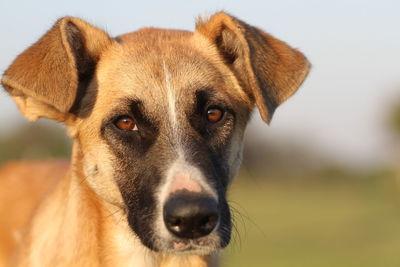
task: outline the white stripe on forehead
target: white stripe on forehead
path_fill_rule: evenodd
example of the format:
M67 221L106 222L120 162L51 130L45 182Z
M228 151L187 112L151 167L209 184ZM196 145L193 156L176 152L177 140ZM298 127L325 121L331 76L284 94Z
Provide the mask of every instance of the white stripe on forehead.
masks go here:
M165 84L167 91L168 108L169 118L174 135L176 136L177 132L177 123L176 104L176 96L174 91L172 87L171 86L171 75L169 71L166 66L165 62L163 62L163 69L165 77Z

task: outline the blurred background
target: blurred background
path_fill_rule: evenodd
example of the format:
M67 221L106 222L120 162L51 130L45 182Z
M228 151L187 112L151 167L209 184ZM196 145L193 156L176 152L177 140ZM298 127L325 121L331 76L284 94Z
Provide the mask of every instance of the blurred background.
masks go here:
M196 16L209 15L222 9L253 25L258 26L304 52L313 65L310 75L297 94L278 109L270 126L264 125L258 115L254 115L247 132L244 162L239 176L231 188L229 197L234 213L236 229L232 243L223 253L223 266L271 266L276 267L311 266L400 266L400 119L400 1L382 0L378 1L354 0L322 1L313 0L249 1L220 0L186 1L83 1L72 0L62 1L0 1L0 34L0 71L3 72L16 56L41 36L59 17L67 15L78 16L106 30L113 36L147 26L193 30ZM28 122L20 115L11 99L2 91L0 95L0 162L19 159L37 159L53 157L69 157L70 143L61 125L43 120L33 123Z

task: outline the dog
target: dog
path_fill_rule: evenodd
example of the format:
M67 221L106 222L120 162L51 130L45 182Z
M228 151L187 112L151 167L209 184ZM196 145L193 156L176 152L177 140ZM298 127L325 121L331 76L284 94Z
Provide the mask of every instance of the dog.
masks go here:
M218 251L229 244L232 226L229 206L226 199L228 186L237 173L241 163L243 135L253 109L257 107L263 120L269 123L276 108L297 90L309 72L310 64L302 53L260 29L252 26L224 12L219 12L209 17L198 19L194 32L153 28L147 28L112 38L105 32L79 18L63 17L34 44L18 56L2 76L2 85L13 98L23 115L30 120L46 118L62 122L73 141L71 163L57 161L10 163L0 171L1 215L0 265L21 266L133 266L141 267L170 266L215 266L218 261Z

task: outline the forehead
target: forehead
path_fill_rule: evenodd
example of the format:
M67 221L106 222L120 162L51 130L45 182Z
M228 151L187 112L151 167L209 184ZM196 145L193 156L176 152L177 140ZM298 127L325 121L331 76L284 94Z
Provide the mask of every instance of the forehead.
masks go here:
M150 29L146 29L118 38L119 42L107 51L99 63L96 80L98 88L96 106L100 105L103 111L107 108L112 108L127 99L139 100L145 104L156 103L158 107L167 104L169 98L172 94L175 99L180 100L184 103L191 103L196 90L212 89L218 97L228 100L240 96L234 78L221 67L222 63L219 62L213 53L212 49L208 50L201 46L203 50L199 48L199 40L193 37L193 33L181 31L177 31Z

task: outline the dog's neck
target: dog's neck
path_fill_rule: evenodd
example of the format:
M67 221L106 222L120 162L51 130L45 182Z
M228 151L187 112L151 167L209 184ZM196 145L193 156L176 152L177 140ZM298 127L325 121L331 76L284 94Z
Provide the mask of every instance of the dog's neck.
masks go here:
M66 176L52 193L47 196L38 210L41 216L36 216L32 224L32 229L28 236L27 241L19 255L20 267L25 264L40 263L40 266L87 266L121 266L144 267L201 267L214 266L216 257L190 255L186 256L176 255L165 255L151 251L141 243L128 226L125 213L114 206L100 199L90 187L84 175L80 151L76 141L73 146L73 152L71 166ZM64 255L60 259L58 255Z

